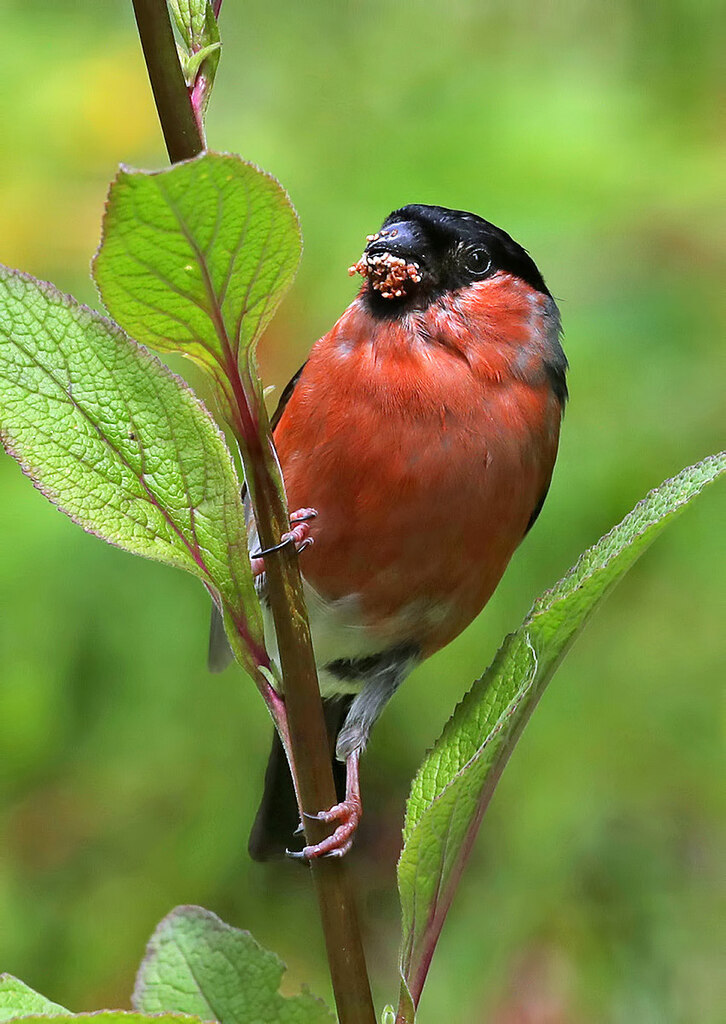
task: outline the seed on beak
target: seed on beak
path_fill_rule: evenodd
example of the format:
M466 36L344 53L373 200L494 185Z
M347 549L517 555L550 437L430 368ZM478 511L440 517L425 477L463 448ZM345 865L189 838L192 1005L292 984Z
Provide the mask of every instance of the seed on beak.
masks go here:
M358 262L347 269L351 276L358 273L370 280L372 287L385 299L402 298L405 294L407 285L421 283L421 270L418 264L389 253L375 254L368 254L364 252ZM379 234L367 237L368 242L377 240Z

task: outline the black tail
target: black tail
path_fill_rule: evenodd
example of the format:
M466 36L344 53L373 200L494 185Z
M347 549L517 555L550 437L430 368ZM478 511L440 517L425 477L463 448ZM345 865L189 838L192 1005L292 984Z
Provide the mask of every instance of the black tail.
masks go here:
M261 862L284 856L285 850L295 844L293 834L299 823L299 814L290 771L281 741L275 731L265 776L263 795L251 831L247 849L252 859ZM335 742L343 720L353 698L324 702L324 710L334 774L339 799L343 798L345 787L345 766L334 758Z

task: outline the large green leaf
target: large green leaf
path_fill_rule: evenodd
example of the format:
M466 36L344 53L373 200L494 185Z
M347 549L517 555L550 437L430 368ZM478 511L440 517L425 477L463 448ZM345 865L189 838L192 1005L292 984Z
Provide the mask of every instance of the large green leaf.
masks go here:
M726 452L688 468L650 493L625 519L586 553L560 582L541 596L518 631L508 637L484 676L478 680L459 706L414 779L406 813L403 851L397 868L403 923L401 963L402 1005L408 1008L401 1019L412 1020L410 997L417 1005L431 957L459 878L489 800L514 745L556 667L596 606L672 518L709 483L726 470Z
M69 1014L64 1008L36 992L20 980L8 974L1 974L0 979L0 1022L23 1016L34 1014L46 1014L55 1016Z
M0 267L0 439L35 484L54 504L88 531L124 549L190 571L221 596L229 615L257 653L263 651L261 616L252 581L239 485L230 455L218 427L188 386L111 322L48 285L18 272Z
M285 967L276 955L263 949L250 934L227 925L211 912L196 906L183 906L177 908L161 921L150 941L138 975L133 1000L133 1006L148 1013L175 1011L195 1014L205 1020L216 1020L223 1024L333 1024L334 1017L322 1001L307 992L286 998L278 992Z
M94 276L107 310L134 338L163 352L177 351L191 357L222 380L229 376L229 366L257 341L295 275L302 250L297 216L284 190L275 179L236 156L207 153L157 173L121 169L111 187L103 224L102 242L94 263Z
M70 1020L81 1024L201 1024L200 1018L179 1014L169 1013L150 1015L131 1011L103 1009L103 1010L74 1014L65 1013L61 1015L56 1011L45 1014L32 1013L8 1018L0 1018L0 1020L22 1020L23 1024L69 1024Z
M0 1022L21 1019L27 1024L68 1024L69 1019L87 1024L170 1024L201 1024L200 1018L173 1012L168 1012L152 1016L139 1012L120 1010L102 1010L88 1013L74 1014L36 992L20 980L8 974L2 974L0 978Z

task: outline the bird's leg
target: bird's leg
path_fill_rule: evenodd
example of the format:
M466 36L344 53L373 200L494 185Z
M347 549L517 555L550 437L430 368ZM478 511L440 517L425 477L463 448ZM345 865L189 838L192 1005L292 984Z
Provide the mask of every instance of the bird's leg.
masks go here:
M359 768L360 748L347 755L346 764L346 795L344 800L327 810L312 814L304 812L304 817L324 822L340 821L339 825L331 835L316 845L306 847L300 852L286 851L288 856L299 859L311 860L320 857L342 857L350 850L355 832L362 816L362 805L360 793Z
M316 815L303 815L324 822L340 821L332 835L313 846L305 847L301 852L288 855L307 860L323 856L343 857L349 850L362 815L359 776L359 761L361 752L365 749L370 731L386 704L421 655L415 645L401 645L381 654L377 666L366 665L362 689L353 700L337 739L336 748L337 759L346 763L346 797L342 802Z
M301 508L290 514L291 530L282 535L280 543L269 548L253 552L250 556L253 577L258 577L265 571L264 556L280 550L288 544L293 544L298 554L307 547L314 543L314 539L309 536L309 522L317 516L317 510L310 508Z

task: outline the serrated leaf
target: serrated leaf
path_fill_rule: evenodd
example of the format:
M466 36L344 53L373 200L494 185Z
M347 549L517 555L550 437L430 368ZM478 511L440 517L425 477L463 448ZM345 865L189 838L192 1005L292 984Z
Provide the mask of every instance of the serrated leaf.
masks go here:
M598 604L673 517L726 469L726 452L686 469L650 493L623 521L584 554L560 582L540 597L518 631L508 637L484 676L477 681L459 706L416 775L407 806L404 833L404 846L397 869L403 924L401 963L404 1020L411 1020L411 1008L418 1000L438 936L483 814L507 760L534 707L566 651Z
M64 1015L70 1013L66 1009L36 992L23 982L9 974L1 974L0 979L0 1022L32 1014L41 1014Z
M25 1024L69 1024L70 1020L80 1024L202 1024L199 1018L181 1014L169 1013L150 1015L132 1011L103 1009L98 1011L60 1015L56 1013L25 1015L19 1018Z
M36 992L20 980L8 974L2 974L0 978L0 1022L22 1019L25 1024L68 1024L69 1019L90 1024L202 1024L198 1017L173 1012L150 1016L141 1012L118 1010L104 1010L74 1014Z
M223 381L229 374L226 368L254 345L293 279L300 259L301 241L297 216L284 190L275 179L236 156L207 153L158 173L121 169L111 187L104 219L101 245L92 270L105 305L113 317L135 338L163 352L178 351L192 358Z
M285 998L278 992L285 966L276 955L263 949L249 933L227 925L211 912L200 907L184 906L177 908L161 921L150 941L138 974L132 1004L148 1013L170 1010L196 1014L206 1020L216 1020L223 1024L333 1024L335 1019L323 1002L306 991L296 996Z
M47 284L15 271L0 267L0 439L38 488L81 527L124 549L190 571L221 596L226 607L253 647L263 650L261 616L252 581L239 485L230 455L218 427L188 386L151 354L127 337L118 326Z

